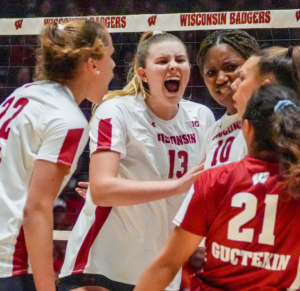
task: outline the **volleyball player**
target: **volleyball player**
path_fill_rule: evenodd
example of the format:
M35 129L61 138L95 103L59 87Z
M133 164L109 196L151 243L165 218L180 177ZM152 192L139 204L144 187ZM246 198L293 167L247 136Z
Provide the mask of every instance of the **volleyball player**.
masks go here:
M183 263L198 245L202 238L206 237L207 254L208 259L203 272L198 274L198 290L297 290L300 286L300 249L294 244L300 240L299 226L300 206L299 194L300 182L299 177L300 153L300 109L297 95L289 88L279 85L270 84L263 86L254 92L243 115L242 128L250 154L241 161L204 171L199 177L183 204L174 221L177 226L163 250L145 271L134 291L163 291Z
M143 35L138 47L134 63L132 79L123 90L109 93L106 101L99 106L93 118L90 136L91 140L90 185L85 204L79 216L68 243L65 261L61 273L60 290L104 290L100 288L93 288L87 286L101 286L111 291L132 290L142 271L162 247L173 228L172 221L185 196L181 194L187 191L195 180L201 167L197 166L204 156L204 136L207 129L214 123L213 113L206 106L182 100L190 75L190 66L185 45L173 34L148 32ZM167 289L178 290L180 283L180 274Z
M71 21L65 24L47 24L40 35L40 45L37 51L36 82L25 85L15 90L0 106L0 266L0 291L56 291L55 287L52 255L53 249L53 202L76 168L77 161L85 146L88 138L88 124L78 105L86 98L98 104L107 92L109 83L113 76L114 61L110 58L113 52L111 39L107 31L100 25L91 21Z
M245 110L248 101L253 91L253 90L266 83L275 83L284 85L292 89L300 96L300 47L296 46L290 46L289 48L279 47L272 47L263 49L259 52L252 55L239 70L239 76L232 85L232 89L234 90L234 105L237 110L238 114L241 118Z
M252 54L259 51L259 46L256 40L246 32L241 30L219 30L211 34L202 41L199 51L197 61L202 76L212 98L219 104L227 109L225 114L211 127L207 133L206 138L205 153L206 151L205 168L209 168L238 160L240 147L243 142L243 138L235 139L241 131L240 124L240 119L234 106L232 97L234 92L230 87L239 75L239 69Z
M253 56L248 59L239 71L239 76L232 85L232 88L235 93L233 94L234 105L237 110L238 116L241 118L244 112L247 103L253 91L263 84L273 83L280 84L288 87L294 90L300 97L300 48L296 46L290 46L289 48L279 47L272 47L264 49L257 53L254 53ZM238 155L240 161L247 153L247 147L242 135L240 132L238 138L241 142L241 148Z

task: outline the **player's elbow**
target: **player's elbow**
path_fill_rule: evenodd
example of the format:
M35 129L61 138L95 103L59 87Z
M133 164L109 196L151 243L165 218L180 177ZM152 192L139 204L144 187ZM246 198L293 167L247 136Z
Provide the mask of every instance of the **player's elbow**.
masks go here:
M24 227L31 224L34 220L40 219L40 217L47 215L52 213L52 208L50 212L49 208L48 210L43 203L39 203L35 204L26 203L23 213L23 223Z
M39 207L37 206L32 205L27 203L24 208L23 214L24 216L24 221L25 221L33 215L34 213L38 211Z
M109 193L108 188L104 183L98 182L96 183L91 183L90 186L90 192L92 200L95 205L102 206L104 207L111 206L111 204L109 200Z
M23 213L23 218L25 223L28 218L29 216L30 218L30 212L31 212L29 207L25 206Z

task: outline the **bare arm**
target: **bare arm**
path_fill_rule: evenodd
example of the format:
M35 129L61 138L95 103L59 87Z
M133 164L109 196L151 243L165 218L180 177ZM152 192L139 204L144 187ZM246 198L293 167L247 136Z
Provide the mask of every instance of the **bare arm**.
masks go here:
M141 181L122 179L117 177L119 169L120 157L119 153L111 151L99 151L91 154L90 167L90 189L93 202L98 205L105 206L121 206L139 204L161 199L174 195L178 195L188 191L200 173L203 169L203 165L197 165L189 171L181 178L177 180L161 181Z
M24 211L24 225L23 223L26 244L33 272L34 279L37 291L55 291L55 277L53 269L53 203L60 189L64 176L68 173L69 169L65 166L41 160L37 160L35 163L33 172L29 188L28 196Z
M143 273L141 277L134 290L135 291L163 291L167 287L179 270L180 268L198 246L201 241L203 237L198 236L186 231L182 228L176 227L166 244L158 256L154 260L146 269Z

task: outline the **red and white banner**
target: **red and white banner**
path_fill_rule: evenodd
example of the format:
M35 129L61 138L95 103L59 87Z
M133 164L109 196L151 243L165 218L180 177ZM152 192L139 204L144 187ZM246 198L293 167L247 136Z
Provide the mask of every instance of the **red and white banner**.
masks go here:
M63 23L75 18L85 18L105 24L110 33L121 32L141 32L151 30L178 31L197 30L236 29L279 28L296 28L300 27L300 10L276 10L254 11L224 12L196 13L143 15L109 16L66 17L48 18L0 19L0 35L35 35L39 34L44 24L51 22Z

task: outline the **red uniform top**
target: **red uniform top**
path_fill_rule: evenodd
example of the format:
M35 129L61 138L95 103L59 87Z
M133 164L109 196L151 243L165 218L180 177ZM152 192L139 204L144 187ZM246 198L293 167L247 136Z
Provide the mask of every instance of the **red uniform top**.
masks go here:
M294 291L300 287L300 228L300 200L292 199L288 200L282 191L282 186L279 181L278 164L259 160L251 156L246 156L242 161L203 172L194 185L174 220L175 224L190 232L200 236L206 237L207 257L207 262L200 276L204 286L210 286L209 290L283 290L289 288Z
M188 262L185 262L182 268L182 275L180 287L180 290L190 290L191 285L191 281L193 277L194 273L195 275L195 270L194 270L190 267Z

